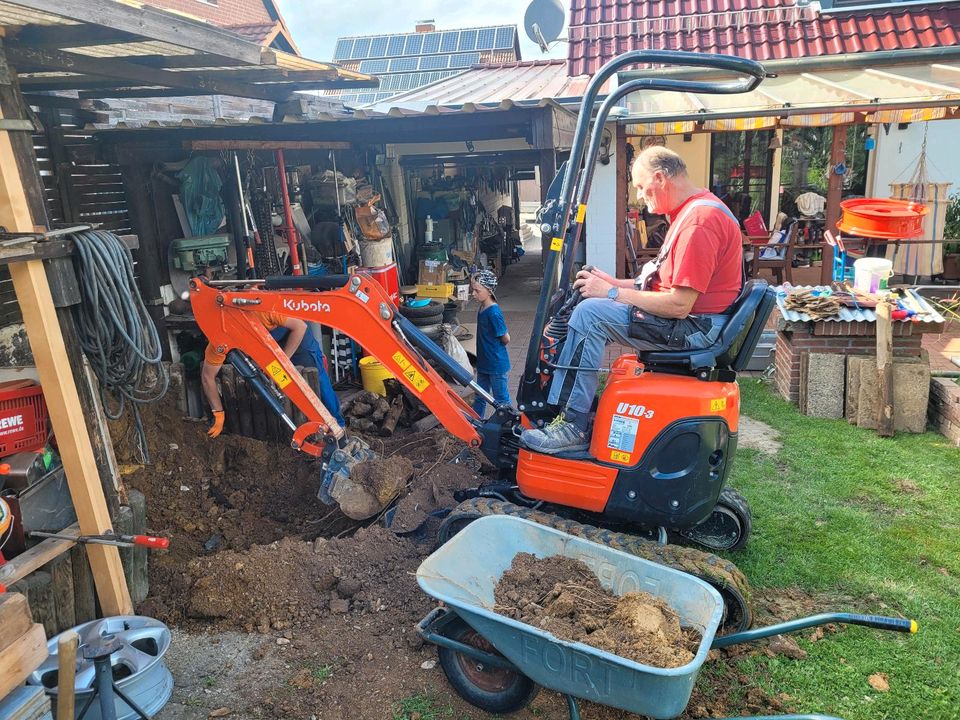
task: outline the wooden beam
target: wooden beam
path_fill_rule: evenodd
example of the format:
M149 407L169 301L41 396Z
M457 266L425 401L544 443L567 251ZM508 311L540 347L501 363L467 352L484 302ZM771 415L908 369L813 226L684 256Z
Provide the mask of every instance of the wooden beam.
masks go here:
M45 50L12 46L7 49L7 60L13 65L24 64L29 66L46 68L50 70L98 76L102 78L125 81L138 86L150 85L203 91L207 94L218 94L268 100L275 100L287 97L291 90L262 89L255 85L225 80L210 72L183 73L148 67L110 58L97 58L49 49ZM24 85L29 86L29 79L23 78Z
M78 98L56 95L31 94L23 96L28 105L43 108L53 108L74 109L87 111L95 113L98 111L109 110L109 105L99 101L88 101Z
M203 67L214 68L236 66L248 66L248 64L229 57L207 53L198 53L187 55L148 55L118 56L117 59L155 68L177 69L186 68L199 68ZM272 63L260 63L264 65L269 65Z
M142 36L107 27L85 24L77 25L26 25L9 40L11 45L15 42L22 46L37 49L58 49L143 42Z
M835 233L841 213L840 204L842 197L842 186L843 178L833 172L833 168L839 163L844 161L847 132L848 125L835 125L833 129L830 160L828 166L828 189L826 201L824 229ZM824 243L822 253L821 284L830 285L832 279L833 249L831 245Z
M880 399L878 411L877 424L878 435L882 437L891 437L895 435L894 418L894 393L893 389L894 375L893 342L893 334L891 312L891 306L886 302L882 301L877 304L876 311L876 338L878 379L880 388Z
M30 548L0 567L0 582L8 586L18 582L76 545L74 541L54 538L48 538ZM79 533L79 525L75 523L62 531L67 534Z
M66 351L43 262L38 260L11 263L9 269L48 408L53 429L56 435L80 529L85 534L101 534L112 527L70 362ZM0 132L0 224L11 232L35 232L26 185L35 186L39 181L35 172L31 176L23 174L9 132ZM103 611L108 615L131 614L132 607L117 549L109 546L90 547L88 552Z
M250 64L261 64L261 48L256 44L243 39L234 34L203 22L193 20L145 5L140 6L104 0L16 0L17 6L31 9L91 25L118 30L202 52L219 54Z
M252 141L238 140L234 141L204 140L197 140L183 142L184 149L195 150L332 150L349 150L353 146L348 142L322 141Z
M29 631L21 636L0 654L0 697L4 697L25 681L31 672L41 665L48 655L44 626L38 623L33 625Z

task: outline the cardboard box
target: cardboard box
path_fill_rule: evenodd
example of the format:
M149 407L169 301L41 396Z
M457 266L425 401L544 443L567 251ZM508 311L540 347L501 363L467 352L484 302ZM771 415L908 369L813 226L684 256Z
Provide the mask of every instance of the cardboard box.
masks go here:
M431 260L421 260L419 264L418 284L429 285L438 285L446 283L449 269L449 264L446 262Z
M443 283L439 284L417 284L417 296L420 298L445 299L452 297L455 291L455 286L451 283Z

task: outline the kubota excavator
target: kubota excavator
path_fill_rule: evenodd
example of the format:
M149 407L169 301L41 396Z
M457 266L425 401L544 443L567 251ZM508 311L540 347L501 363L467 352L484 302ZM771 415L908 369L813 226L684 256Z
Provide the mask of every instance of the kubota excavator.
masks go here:
M734 564L696 548L667 543L671 537L716 551L742 548L751 530L750 512L745 500L726 484L737 442L740 393L735 379L750 358L776 298L763 281L747 281L714 345L702 350L659 351L623 355L614 362L596 406L591 445L586 453L543 455L522 447L518 437L523 427L542 426L559 412L546 401L549 383L566 334L566 323L579 297L571 282L596 160L609 111L628 93L647 90L726 94L752 91L766 75L761 64L736 57L668 51L632 51L612 60L593 77L584 96L570 157L552 184L538 220L551 241L516 408L497 404L462 367L401 314L378 282L366 275L284 276L255 280L215 281L195 277L190 284L191 305L200 328L291 429L293 447L322 460L319 498L333 504L349 491L351 467L375 456L363 439L348 436L306 384L254 314L272 312L316 322L350 336L379 361L438 418L445 429L484 454L498 470L498 478L462 495L439 529L442 542L473 520L487 514L518 514L694 574L715 585L727 601L725 627L733 631L750 626L749 584ZM660 75L630 80L609 93L596 112L592 133L588 133L599 89L619 69L636 64L679 65L720 71L722 79L709 81ZM492 417L483 422L439 374L438 369L483 396L496 408ZM309 419L299 427L283 410L283 394Z

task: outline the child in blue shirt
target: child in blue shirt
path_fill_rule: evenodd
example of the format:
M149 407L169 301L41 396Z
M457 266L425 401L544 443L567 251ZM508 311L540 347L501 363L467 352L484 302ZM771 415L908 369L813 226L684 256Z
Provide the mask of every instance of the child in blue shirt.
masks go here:
M477 321L477 383L484 389L491 393L497 402L510 404L508 385L508 373L510 369L510 362L506 347L510 340L508 329L494 293L497 283L496 275L488 270L482 270L471 277L471 295L480 306ZM478 395L472 407L483 418L486 401Z

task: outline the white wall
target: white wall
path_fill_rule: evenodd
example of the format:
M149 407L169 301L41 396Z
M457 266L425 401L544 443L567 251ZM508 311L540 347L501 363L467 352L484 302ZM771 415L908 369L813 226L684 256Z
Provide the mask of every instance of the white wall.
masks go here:
M597 161L596 168L587 204L587 229L588 241L586 247L586 263L597 267L613 275L617 268L616 245L616 230L618 220L616 210L618 189L616 173L617 163L615 141L610 146L610 161L606 166ZM616 137L616 123L608 123L609 131Z
M873 166L873 176L868 182L868 195L876 197L890 197L889 182L909 182L914 174L922 145L925 126L927 130L927 167L928 177L931 182L951 182L950 195L960 190L960 120L940 120L927 123L911 123L902 131L893 123L888 134L881 125L874 126L874 134L877 144Z

